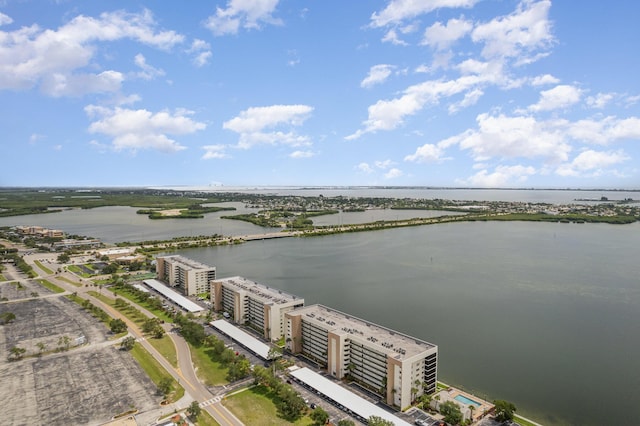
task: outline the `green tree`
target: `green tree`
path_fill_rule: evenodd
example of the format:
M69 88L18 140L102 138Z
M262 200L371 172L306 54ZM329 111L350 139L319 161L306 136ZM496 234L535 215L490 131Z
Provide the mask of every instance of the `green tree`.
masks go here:
M158 385L158 389L161 394L165 397L166 397L170 394L173 389L173 379L169 377L164 377L159 381Z
M236 356L234 351L233 350L229 348L225 348L225 350L221 353L220 357L220 361L224 364L229 364L234 361L235 356Z
M5 312L1 314L0 315L0 324L4 325L5 324L9 324L15 320L16 318L15 314L11 312Z
M157 318L148 318L143 322L142 327L142 331L145 333L150 333L154 332L155 328L160 325L160 320Z
M126 351L132 350L135 345L136 339L132 336L128 336L121 341L120 348Z
M321 426L326 424L329 419L329 415L322 407L318 407L310 414L310 418L314 421L313 425L317 426Z
M46 344L43 342L39 342L35 345L37 346L39 350L39 354L40 354L45 351L46 347Z
M70 255L66 252L64 252L57 256L57 262L60 263L68 263L70 260Z
M152 337L156 339L159 339L163 337L165 333L165 332L164 328L160 325L159 324L153 329L152 333Z
M229 381L234 381L242 379L246 377L251 373L250 364L249 360L243 356L235 357L234 362L229 366L228 371L228 377Z
M71 342L71 338L69 336L65 335L60 337L59 336L57 350L60 351L68 350L70 347Z
M394 426L394 423L390 421L384 419L378 416L373 415L368 418L367 423L370 426Z
M103 268L101 272L103 274L112 274L117 272L119 268L119 266L117 263L113 262Z
M495 407L495 412L496 414L495 419L501 422L513 420L516 409L515 405L513 403L503 400L494 400L493 403Z
M452 401L447 401L439 405L441 406L439 408L440 413L444 416L444 421L451 424L456 425L462 421L463 417L462 413L458 405Z
M301 417L305 409L306 411L306 402L289 386L280 386L277 393L280 400L278 404L278 408L283 418L292 422Z
M17 346L15 346L10 349L8 359L10 361L15 361L19 360L23 358L25 353L26 353L26 349L25 348L21 348Z
M337 426L355 426L355 423L351 420L347 419L343 419L339 421L338 420Z
M194 401L188 406L187 411L188 413L190 418L194 421L196 421L198 417L199 417L202 411L201 407L197 401Z
M118 334L123 332L127 330L127 326L125 322L121 319L112 319L109 324L110 326L110 330L114 333Z

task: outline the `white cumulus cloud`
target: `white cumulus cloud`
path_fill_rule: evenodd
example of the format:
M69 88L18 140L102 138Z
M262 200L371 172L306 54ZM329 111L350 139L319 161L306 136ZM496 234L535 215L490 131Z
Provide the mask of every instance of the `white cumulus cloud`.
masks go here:
M559 85L551 89L541 92L539 101L535 104L530 106L529 109L533 111L546 111L569 107L579 102L582 95L582 91L574 86L568 85Z
M221 144L216 144L214 145L208 145L201 147L206 151L204 155L203 153L202 159L222 159L230 157L226 152L226 146Z
M192 120L189 116L193 112L185 110L177 110L173 112L165 111L153 113L144 109L133 110L119 107L112 108L90 105L84 108L89 117L98 119L90 124L89 132L93 134L102 134L111 138L112 147L116 151L128 150L134 152L145 149L153 149L165 152L176 152L187 148L174 140L169 136L190 134L206 128L205 124Z
M431 46L438 50L446 49L452 45L457 40L463 37L471 31L473 27L473 23L463 19L450 19L444 26L441 22L437 22L425 30L424 36L422 44Z
M403 176L404 173L399 169L397 168L391 168L384 174L384 178L387 179L392 179L397 178Z
M199 39L194 39L190 47L186 52L193 55L192 63L197 67L201 67L207 64L211 58L212 54L209 43Z
M365 162L361 162L363 163L359 163L356 167L356 169L360 171L368 174L373 173L374 169L367 163Z
M534 117L522 116L511 117L503 115L494 116L486 114L482 114L477 117L478 130L468 130L448 140L448 144L457 143L461 149L470 151L476 161L485 161L492 158L539 158L552 163L566 161L572 148L566 139L566 135L561 131L548 122L538 122Z
M379 64L371 67L368 74L366 78L362 80L360 86L364 88L368 88L374 86L374 85L383 83L392 73L394 66L386 64Z
M561 81L559 79L549 74L543 74L545 75L540 75L535 77L531 79L531 85L536 86L544 85L555 84L559 83Z
M303 124L313 110L309 105L273 105L265 107L253 107L241 112L238 116L223 123L223 128L239 134L240 138L238 144L239 148L248 149L256 145L275 145L308 146L312 144L308 136L296 134L292 129ZM284 127L285 131L277 130Z
M548 18L551 1L547 0L537 1L523 0L518 6L516 11L507 16L498 17L486 23L477 25L471 33L472 41L479 43L485 43L481 53L485 58L504 57L516 57L525 62L529 62L539 57L535 55L528 60L522 57L539 49L543 49L551 45L555 41L551 32L552 25Z
M262 23L277 25L281 25L281 21L272 16L280 0L228 0L226 8L217 7L215 15L210 16L206 22L206 27L212 31L214 35L219 36L227 34L237 34L240 28L249 29L259 29Z
M8 32L0 31L0 82L0 89L24 90L39 86L44 93L53 96L77 96L89 93L111 92L119 90L123 77L121 72L113 70L94 71L97 43L129 39L160 49L168 49L183 41L184 37L173 31L158 31L151 12L146 10L138 14L122 12L103 13L98 18L78 16L56 30L44 30L35 25Z
M405 156L404 160L406 161L420 163L432 163L439 162L443 160L444 150L437 145L431 144L424 144L416 149L415 153L410 155Z
M391 0L382 11L373 13L371 17L371 25L374 27L383 27L392 24L397 24L407 19L411 19L423 14L442 8L469 8L475 5L480 0Z
M624 162L630 159L623 151L610 151L604 152L591 150L587 150L582 152L569 163L563 164L557 168L556 173L561 176L597 176L603 174L605 170L611 167Z
M493 172L490 172L486 169L481 170L474 175L461 182L476 187L482 187L491 188L504 187L509 185L520 184L526 181L528 177L536 173L536 169L531 166L521 166L523 165L507 166L502 165L496 167Z
M316 155L316 153L312 151L306 150L305 151L301 150L297 150L289 154L289 157L295 159L310 158Z

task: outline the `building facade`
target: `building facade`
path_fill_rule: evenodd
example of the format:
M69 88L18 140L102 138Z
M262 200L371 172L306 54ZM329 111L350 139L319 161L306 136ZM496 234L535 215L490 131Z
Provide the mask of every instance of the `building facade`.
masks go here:
M170 286L179 290L184 294L188 296L206 293L210 291L210 282L216 279L216 268L192 260L179 255L170 255L168 256L158 256L156 259L156 272L159 279L165 282Z
M437 374L437 346L321 305L312 305L286 313L286 346L293 353L300 353L314 360L326 369L328 373L339 379L347 376L382 397L388 404L397 406L403 409L411 405L411 402L424 393L430 394L436 390Z
M211 301L216 311L222 311L228 313L235 323L246 325L261 333L264 338L274 341L285 335L285 313L304 306L304 299L238 276L228 278L216 280L211 283Z

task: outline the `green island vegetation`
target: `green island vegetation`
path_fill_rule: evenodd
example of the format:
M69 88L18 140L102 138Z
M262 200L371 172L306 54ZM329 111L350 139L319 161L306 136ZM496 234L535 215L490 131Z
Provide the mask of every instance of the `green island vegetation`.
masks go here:
M91 208L113 206L124 206L160 209L187 209L195 203L218 203L228 201L234 201L223 195L197 192L143 189L136 188L130 189L96 189L46 188L2 188L0 192L2 196L0 203L0 217L31 214L54 213L62 209L75 208L87 209Z
M135 212L138 214L144 214L148 215L149 219L194 219L203 218L205 214L221 211L226 211L237 210L233 207L205 207L200 204L193 204L179 210L177 214L172 213L168 215L166 210L150 209L142 209Z

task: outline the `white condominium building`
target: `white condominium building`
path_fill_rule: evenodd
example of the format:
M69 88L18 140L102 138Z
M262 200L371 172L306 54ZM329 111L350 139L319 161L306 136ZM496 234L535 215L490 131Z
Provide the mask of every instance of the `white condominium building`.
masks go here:
M237 276L213 281L211 285L211 300L215 310L227 312L236 323L248 325L261 333L265 339L275 341L284 335L285 327L285 313L297 308L304 306L304 299L244 278Z
M403 409L411 405L411 402L424 393L431 393L435 391L437 378L437 346L321 305L311 305L286 313L286 346L292 353L301 353L317 362L326 368L328 373L339 379L347 376L384 398L387 404L395 405Z
M178 289L188 296L210 292L210 282L216 278L216 268L192 260L179 255L169 255L167 256L158 256L156 259L156 272L159 279L166 282L170 286Z

